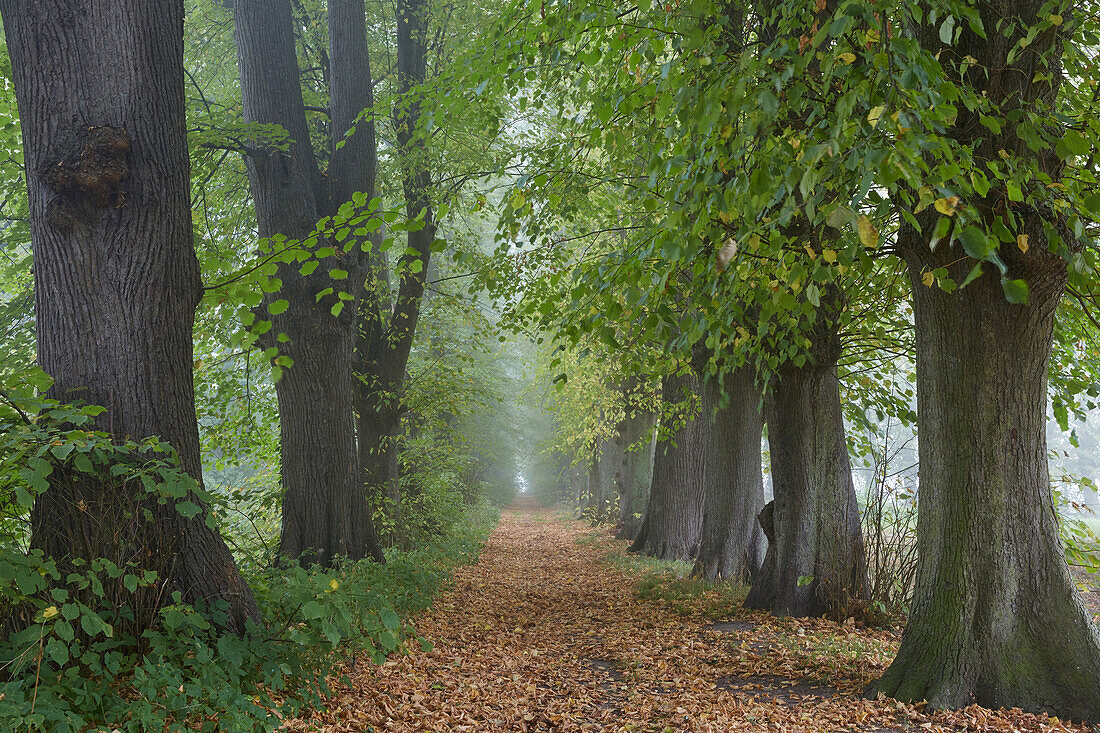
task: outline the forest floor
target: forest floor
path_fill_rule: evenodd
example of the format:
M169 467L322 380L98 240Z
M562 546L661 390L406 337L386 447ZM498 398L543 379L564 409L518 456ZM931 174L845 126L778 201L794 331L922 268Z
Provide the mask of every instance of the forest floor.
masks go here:
M936 713L888 699L865 700L858 693L887 667L898 645L898 633L814 620L776 619L760 613L739 611L726 590L646 570L646 562L624 557L625 545L602 532L527 503L507 510L476 563L458 569L453 583L416 627L421 638L432 642L427 652L414 643L381 666L359 666L325 713L287 723L291 731L604 731L609 732L752 731L1084 731L1050 717L972 707L957 712Z

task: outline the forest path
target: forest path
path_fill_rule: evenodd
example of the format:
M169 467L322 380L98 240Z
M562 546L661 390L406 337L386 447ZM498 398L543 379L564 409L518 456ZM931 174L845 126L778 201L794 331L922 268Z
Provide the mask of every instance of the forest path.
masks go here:
M970 708L962 712L925 715L918 706L860 699L857 691L887 665L896 648L896 636L815 620L776 619L730 608L726 621L714 623L715 597L677 602L637 598L638 578L607 559L626 545L599 531L526 503L507 510L476 563L458 569L453 583L416 627L433 648L393 657L382 666L362 668L325 714L288 724L295 731L707 731L889 731L915 728L926 730L1063 730L1040 717Z

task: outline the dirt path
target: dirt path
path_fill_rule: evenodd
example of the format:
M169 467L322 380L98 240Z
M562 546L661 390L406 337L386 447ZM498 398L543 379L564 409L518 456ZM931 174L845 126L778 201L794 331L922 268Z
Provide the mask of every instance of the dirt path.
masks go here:
M897 643L892 635L817 621L780 620L734 611L721 623L658 601L637 599L637 582L606 560L609 551L622 545L579 524L560 520L548 511L524 507L506 511L476 564L460 569L452 586L417 628L434 646L429 652L417 650L361 672L325 715L290 724L291 730L338 731L761 731L1004 730L1067 730L1053 721L1017 713L996 714L975 706L959 713L924 715L919 706L902 706L890 700L867 701L855 694L888 664Z

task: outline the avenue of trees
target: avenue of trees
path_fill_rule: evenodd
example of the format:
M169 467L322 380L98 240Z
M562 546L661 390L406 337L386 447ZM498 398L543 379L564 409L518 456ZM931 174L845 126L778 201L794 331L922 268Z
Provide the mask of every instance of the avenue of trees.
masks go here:
M917 436L919 469L906 491L917 496L916 563L900 653L872 691L949 708L976 702L1093 719L1100 704L1100 638L1066 565L1066 529L1052 501L1046 433L1049 413L1066 429L1095 399L1096 190L1096 8L1059 2L862 3L821 1L814 3L639 3L634 7L557 4L535 31L504 41L513 83L545 114L550 135L535 149L504 213L501 253L489 278L516 316L556 335L543 369L559 386L548 403L561 427L547 445L557 459L558 483L542 490L577 500L583 516L617 524L638 552L694 562L694 574L750 582L747 606L785 615L865 616L878 610L867 568L882 558L868 557L852 464L872 464L888 424ZM627 462L654 450L644 510ZM658 401L635 405L620 394L640 382ZM762 447L766 449L771 500L761 486ZM657 432L632 425L659 413Z
M824 0L444 3L437 0L0 0L2 23L0 372L0 721L15 730L178 729L210 719L227 730L273 729L282 715L321 700L341 654L381 660L416 634L406 622L483 538L520 480L658 559L688 561L697 579L749 586L745 606L783 616L905 620L898 657L869 691L940 708L1011 707L1100 721L1100 631L1084 605L1066 561L1097 564L1088 527L1058 514L1046 438L1052 418L1076 451L1075 426L1100 396L1097 152L1100 142L1099 8L1066 0ZM891 485L916 505L915 532L900 514L874 514L867 485ZM897 435L915 438L914 465L898 465ZM901 538L895 563L881 537Z

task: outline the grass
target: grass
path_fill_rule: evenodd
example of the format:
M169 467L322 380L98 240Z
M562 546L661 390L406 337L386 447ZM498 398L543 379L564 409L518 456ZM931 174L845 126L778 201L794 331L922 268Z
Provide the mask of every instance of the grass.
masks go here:
M741 607L749 587L736 584L708 582L690 577L693 564L685 561L660 559L626 552L628 542L609 539L606 534L595 531L578 537L575 542L584 545L607 544L606 563L626 576L636 580L635 596L640 599L665 606L682 617L700 617L714 621L730 617Z
M713 621L724 619L734 614L742 605L748 592L748 586L726 583L712 583L697 579L678 577L671 573L649 572L640 578L636 592L637 598L658 603L666 606L679 615L687 617L700 617Z
M819 630L812 630L807 634L800 628L796 633L787 632L776 636L777 643L783 648L782 658L790 660L795 666L810 671L813 678L831 684L838 684L847 679L867 680L877 677L896 655L898 640L887 637L872 637L861 634L853 628L847 632L825 633Z

